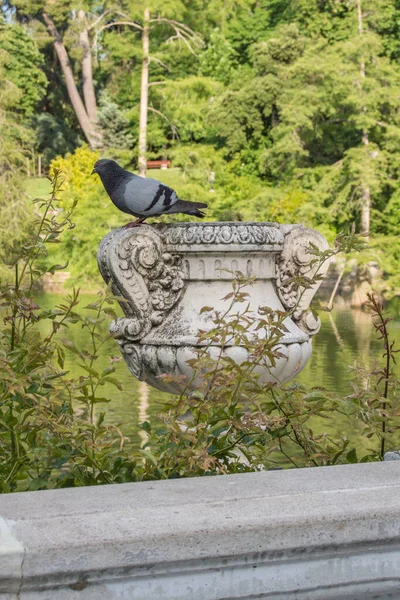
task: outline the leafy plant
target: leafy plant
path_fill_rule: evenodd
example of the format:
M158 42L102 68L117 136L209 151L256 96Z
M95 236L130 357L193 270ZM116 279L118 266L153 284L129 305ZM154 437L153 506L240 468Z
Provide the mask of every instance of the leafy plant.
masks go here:
M388 321L383 315L381 305L371 296L371 308L380 321L375 325L384 340L386 362L384 368L376 366L370 373L358 366L357 371L369 380L369 385L355 389L354 395L343 398L319 386L309 390L297 384L285 386L277 381L267 384L261 382L260 373L265 370L269 373L284 356L280 342L286 330L285 320L291 313L276 311L263 307L261 316L253 314L249 309L247 288L252 285L252 280L237 272L232 293L228 294L226 312L216 311L207 306L203 310L211 313L214 327L200 335L197 356L190 362L195 371L196 391L188 397L185 390L176 403L171 403L168 412L161 415L165 426L161 428L151 428L148 422L142 425L151 438L144 450L149 464L155 465L146 476L167 477L197 476L222 473L233 473L280 467L316 466L382 459L385 451L385 440L399 428L398 418L399 404L396 395L398 380L389 367L394 360L393 343L389 344L387 325ZM321 267L331 256L342 252L349 253L364 247L364 241L354 234L338 236L334 248L322 252L312 245L309 250L316 270L313 278L299 277L292 281L305 292L320 276ZM339 414L352 421L356 430L361 422L364 428L360 434L370 439L371 448L361 459L347 437L329 433L329 422L333 422ZM233 349L241 349L243 360L238 364L231 355ZM315 434L315 424L328 423L325 433ZM384 391L379 391L379 384L384 380ZM395 436L391 435L391 445L395 443ZM171 376L165 374L164 379L171 380Z
M98 405L109 401L102 391L107 383L121 388L115 376L115 359L110 356L110 365L103 369L97 368L97 361L111 337L103 330L107 320L118 318L113 305L117 299L108 289L82 310L79 305L79 292L75 289L56 308L42 311L35 301L34 290L43 275L68 267L60 264L49 265L48 245L59 243L61 235L73 230L72 215L78 201L62 209L58 196L63 184L59 171L55 170L50 198L36 201L34 229L25 243L15 250L13 260L14 282L0 285L3 326L0 332L0 490L6 492L227 473L236 473L271 468L311 466L382 459L386 448L396 444L399 412L398 381L394 373L395 349L389 341L388 321L380 304L371 296L371 308L377 319L375 327L383 339L385 364L369 371L359 364L355 369L360 381L351 396L342 398L319 387L308 390L299 385L284 386L277 381L265 385L259 377L263 370L271 371L279 360L284 360L281 341L286 330L285 321L293 312L275 311L265 306L256 316L249 310L248 296L253 280L238 272L224 311L202 308L212 316L213 328L200 334L197 356L191 361L197 380L195 393L182 395L165 407L155 428L146 422L140 425L150 438L138 453L125 444L126 438L119 427L107 425L106 411L98 412ZM365 242L353 233L338 236L333 248L323 251L310 245L314 277L296 277L290 282L302 290L300 296L321 277L321 270L326 261L340 252L349 253L362 248ZM370 440L371 448L361 458L346 436L315 432L317 423L334 421L339 414L364 427L362 434ZM81 375L72 378L64 366L67 351L80 358ZM76 347L67 331L80 326L86 333L85 347ZM232 355L233 350L241 353L244 360L237 362ZM48 324L48 332L42 335L38 324Z
M388 325L391 320L385 313L382 303L370 293L367 307L371 310L375 329L383 345L383 356L384 362L382 366L376 359L373 368L369 370L360 362L353 367L357 379L353 386L355 391L348 399L356 416L364 424L363 436L378 441L372 452L373 457L383 460L388 443L393 446L393 440L399 440L397 433L400 428L399 418L399 380L395 372L396 359L395 355L399 350L395 349L394 341L390 342Z
M41 311L34 298L35 286L45 274L66 268L68 264L47 266L47 245L59 242L60 235L74 227L71 218L76 202L67 210L61 210L58 194L62 188L60 173L56 169L52 183L52 191L49 200L36 200L37 216L34 230L25 244L14 255L14 283L0 285L1 308L4 326L0 332L0 490L5 491L21 491L73 485L87 485L132 479L135 462L119 454L125 440L118 428L105 425L105 413L95 414L95 404L107 400L99 394L105 383L121 386L113 376L116 367L112 364L100 373L95 367L99 351L111 336L100 332L103 321L116 316L112 306L114 298L109 292L100 294L98 300L87 307L94 315L85 316L78 313L79 292L75 290L58 306L50 310ZM78 349L69 339L59 342L60 333L79 325L88 332L89 348ZM72 380L64 367L65 349L79 355L84 374ZM43 337L38 328L38 323L49 323L49 333Z

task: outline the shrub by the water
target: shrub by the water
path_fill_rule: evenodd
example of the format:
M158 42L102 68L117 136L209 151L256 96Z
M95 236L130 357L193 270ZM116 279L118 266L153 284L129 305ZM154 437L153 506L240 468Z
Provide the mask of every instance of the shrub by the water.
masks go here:
M36 220L32 232L13 259L13 283L1 283L0 378L0 490L4 492L29 490L252 471L266 468L312 466L382 459L385 451L396 445L399 424L398 381L393 371L395 351L388 334L388 321L381 306L371 295L370 302L378 333L382 339L384 360L369 371L360 364L355 367L357 378L352 395L342 399L321 386L308 390L298 385L261 384L256 369L269 369L279 357L279 342L285 330L284 320L289 314L265 308L260 315L251 314L246 306L252 280L238 273L224 313L204 307L212 316L215 326L210 332L201 334L202 345L192 366L205 375L195 393L174 398L161 414L155 427L146 422L140 425L149 437L148 442L137 452L127 443L121 427L107 425L107 412L96 413L96 403L108 401L101 391L106 383L120 387L113 363L101 371L95 365L109 336L102 333L104 321L117 318L113 304L124 299L114 297L109 291L99 293L98 299L86 307L91 313L85 317L79 304L79 292L75 290L53 309L44 311L35 303L34 288L45 273L67 268L67 264L49 264L48 247L77 231L71 219L78 199L68 207L59 200L62 183L59 172L55 169L50 199L35 201ZM332 422L337 415L344 415L362 429L360 434L370 440L370 450L360 455L344 436L314 432L315 419ZM312 246L309 251L317 268L314 281L319 278L318 269L331 255L360 249L363 243L353 233L337 237L334 249L323 252ZM246 348L249 358L239 366L223 353L223 348L228 342ZM63 368L67 351L79 356L83 375L74 378ZM87 346L78 348L69 338L68 328L81 327L86 331ZM209 347L216 344L222 348L217 360L210 360ZM48 335L41 334L37 324L44 321L52 323ZM300 276L295 283L305 290L314 282ZM269 332L263 339L252 334L255 328Z

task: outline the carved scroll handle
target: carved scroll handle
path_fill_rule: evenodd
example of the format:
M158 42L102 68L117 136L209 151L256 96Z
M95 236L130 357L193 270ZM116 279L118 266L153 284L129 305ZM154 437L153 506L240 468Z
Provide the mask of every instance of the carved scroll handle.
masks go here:
M160 324L164 319L166 315L177 303L182 295L187 277L186 264L179 254L172 254L165 251L161 236L149 226L143 225L138 229L121 230L111 238L110 243L104 242L104 252L99 254L99 264L101 271L109 275L116 292L125 298L126 302L121 302L121 306L126 316L112 323L110 330L115 336L127 342L138 341L148 334L152 328Z
M277 267L276 286L279 297L285 309L293 311L292 318L301 329L310 335L316 334L321 327L320 319L315 317L309 309L312 300L322 281L329 267L329 259L322 263L312 252L312 244L322 251L326 250L329 246L325 238L315 230L299 225L297 226L283 226L285 233L285 241L283 250L277 260ZM300 285L299 280L302 276L310 280L310 285ZM316 278L315 282L311 284L312 278Z

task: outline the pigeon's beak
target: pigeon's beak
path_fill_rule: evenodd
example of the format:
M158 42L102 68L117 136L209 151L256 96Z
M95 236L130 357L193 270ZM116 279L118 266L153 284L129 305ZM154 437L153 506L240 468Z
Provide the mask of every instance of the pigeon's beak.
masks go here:
M98 173L97 172L95 168L94 168L91 173L91 175Z

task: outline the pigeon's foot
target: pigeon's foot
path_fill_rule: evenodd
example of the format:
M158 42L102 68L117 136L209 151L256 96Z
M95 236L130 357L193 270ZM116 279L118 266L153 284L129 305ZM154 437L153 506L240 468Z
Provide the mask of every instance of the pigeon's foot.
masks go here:
M140 224L144 222L145 218L140 218L136 220L136 221L128 223L122 228L128 229L140 226Z

